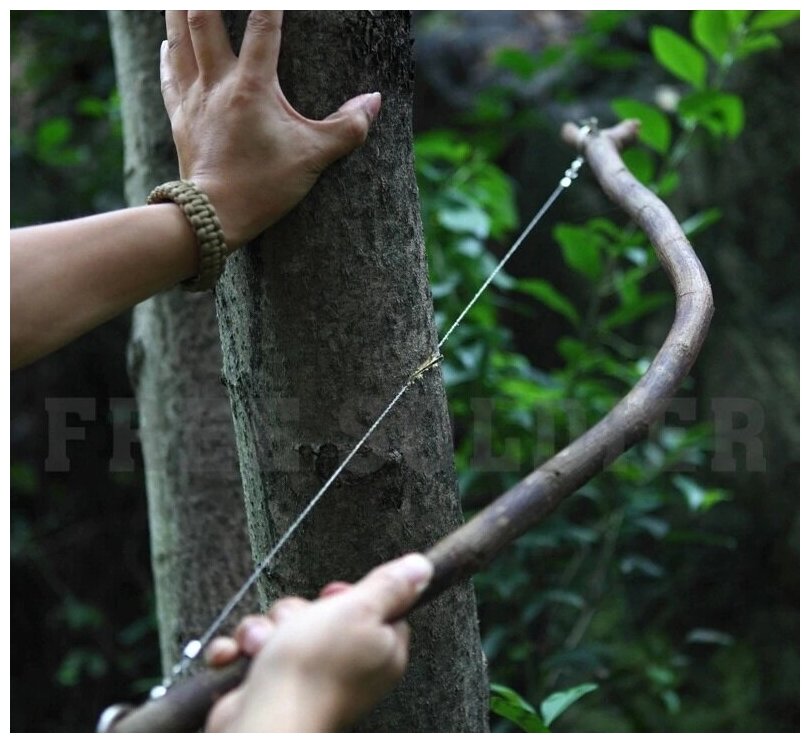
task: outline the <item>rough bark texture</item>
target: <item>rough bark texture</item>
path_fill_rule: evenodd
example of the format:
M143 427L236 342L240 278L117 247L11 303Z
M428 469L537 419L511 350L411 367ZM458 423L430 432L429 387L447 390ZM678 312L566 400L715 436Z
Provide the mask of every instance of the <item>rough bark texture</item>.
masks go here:
M190 294L176 288L139 305L134 311L129 356L130 376L137 395L149 507L153 568L164 673L178 660L180 646L202 632L252 569L245 525L243 501L228 399L220 382L221 354L212 294ZM158 11L112 11L110 20L124 127L126 196L130 204L143 204L149 191L156 185L177 177L176 159L169 124L160 95L158 67L160 41L165 37L165 22ZM255 597L248 597L242 605L246 611L255 610Z
M225 375L233 409L254 555L259 559L306 504L408 376L436 347L417 191L412 165L411 95L412 75L408 14L396 12L299 12L285 14L280 66L281 85L292 105L311 119L326 116L354 94L379 90L383 97L382 112L363 148L329 169L304 202L263 237L230 260L216 293L225 362ZM426 548L461 523L452 452L452 436L440 374L432 369L406 396L311 514L265 577L262 588L266 600L288 593L311 595L329 579L354 580L375 565L409 550ZM485 731L488 694L471 585L464 584L413 616L412 664L401 686L362 725L367 731Z

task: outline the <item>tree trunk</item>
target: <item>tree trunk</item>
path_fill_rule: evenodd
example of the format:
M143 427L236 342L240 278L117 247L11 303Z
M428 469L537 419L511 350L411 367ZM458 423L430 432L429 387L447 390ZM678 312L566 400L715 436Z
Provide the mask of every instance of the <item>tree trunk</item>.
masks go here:
M254 556L262 558L417 366L431 356L436 346L417 190L412 165L411 95L412 71L408 14L399 12L300 12L285 13L279 73L283 90L294 107L309 118L323 118L354 94L379 90L383 98L382 112L363 148L330 168L303 203L261 238L231 258L216 293L224 356L225 376L233 410ZM313 595L329 579L354 580L379 563L410 550L423 550L461 523L446 397L436 368L413 386L307 519L263 579L262 590L266 601L285 594ZM486 731L488 696L472 588L467 583L413 615L412 663L399 689L362 724L366 731Z
M190 294L175 288L135 307L129 353L130 376L137 398L148 495L153 568L164 674L178 660L180 647L191 637L199 636L252 569L246 533L243 500L228 400L220 381L221 355L212 294ZM159 90L159 44L165 36L165 22L158 11L110 11L110 21L124 128L126 197L130 205L144 204L147 194L155 185L177 178L177 165L169 124ZM234 616L255 609L256 596L248 596Z

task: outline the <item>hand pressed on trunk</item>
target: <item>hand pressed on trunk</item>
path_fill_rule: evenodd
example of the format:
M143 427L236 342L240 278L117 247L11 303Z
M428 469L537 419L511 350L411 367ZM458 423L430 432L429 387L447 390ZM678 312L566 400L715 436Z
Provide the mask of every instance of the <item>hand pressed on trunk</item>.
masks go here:
M167 40L161 47L161 86L176 145L181 177L195 182L209 195L222 224L231 251L279 219L305 196L326 166L363 144L382 103L379 93L360 95L346 102L340 109L322 121L308 120L292 108L280 88L277 71L283 13L279 11L251 11L239 56L233 55L220 11L166 11Z
M380 94L363 95L349 101L324 121L309 121L292 108L280 90L276 72L282 17L281 11L252 11L238 60L232 53L220 12L166 11L167 39L161 49L161 85L175 140L181 177L195 182L208 196L219 217L229 253L280 218L305 196L325 167L362 144L380 107ZM149 297L199 273L200 267L198 236L184 213L173 204L159 204L11 231L11 346L12 368L29 363Z

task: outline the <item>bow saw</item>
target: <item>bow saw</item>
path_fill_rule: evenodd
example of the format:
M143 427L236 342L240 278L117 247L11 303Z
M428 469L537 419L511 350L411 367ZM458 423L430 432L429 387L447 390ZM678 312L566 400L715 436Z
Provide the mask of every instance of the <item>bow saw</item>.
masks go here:
M485 567L500 551L539 522L563 500L612 463L621 454L645 437L651 425L661 416L694 363L707 334L713 310L712 291L705 272L676 219L662 201L632 176L621 160L620 150L635 140L640 125L635 121L624 121L602 132L593 125L579 127L569 122L562 127L562 140L582 152L602 189L646 234L675 291L676 301L675 318L666 339L643 377L597 424L495 500L464 525L441 540L425 553L434 566L434 576L414 609ZM98 732L184 732L201 729L213 702L242 682L250 665L250 659L242 657L223 669L207 670L173 684L165 695L138 706L114 705L101 714ZM416 370L420 375L440 362L439 355Z

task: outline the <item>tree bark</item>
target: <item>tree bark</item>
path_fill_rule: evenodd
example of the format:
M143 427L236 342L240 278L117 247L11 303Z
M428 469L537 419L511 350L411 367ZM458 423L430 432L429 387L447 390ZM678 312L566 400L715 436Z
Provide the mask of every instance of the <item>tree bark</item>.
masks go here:
M246 532L242 494L229 405L221 380L221 353L212 294L191 294L175 288L135 307L128 359L131 379L138 400L140 433L145 465L157 610L164 674L178 660L181 647L192 637L198 637L252 569ZM177 178L176 158L169 124L160 93L158 64L160 43L165 36L165 22L158 11L110 11L110 22L124 129L126 198L131 205L144 204L147 194L155 185ZM247 597L233 617L255 609L255 595Z
M412 155L411 105L412 71L408 14L399 12L296 12L285 13L279 72L282 88L293 106L307 117L323 118L356 93L381 91L383 109L364 147L331 167L300 206L230 261L216 292L227 388L230 394L245 489L249 529L255 559L263 557L416 367L434 353L436 341ZM448 412L440 375L435 368L411 389L321 501L261 581L266 601L285 594L313 595L329 579L354 580L379 563L410 550L423 550L461 523ZM400 687L361 725L364 731L486 731L488 695L472 587L468 582L412 616L412 663Z

